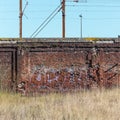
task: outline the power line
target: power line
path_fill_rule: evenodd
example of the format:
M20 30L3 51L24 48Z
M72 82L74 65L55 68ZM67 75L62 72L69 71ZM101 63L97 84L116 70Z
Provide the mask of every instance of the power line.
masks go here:
M25 10L28 5L28 1L26 0L26 3L24 8L22 12L23 12L24 15Z
M104 20L111 21L116 20L120 20L120 18L106 18L102 17L104 18L84 18L84 20Z
M35 31L36 32L32 32L34 33L29 37L36 37L41 31L42 30L43 30L48 23L55 17L60 10L61 9L61 5L60 5L49 15L43 22ZM57 12L56 13L56 11L57 11Z
M90 5L86 5L80 4L82 5L67 5L65 6L72 7L80 7L78 6L83 7L120 7L120 5L104 5L106 4L102 5L92 5L88 4Z
M46 26L57 14L56 12L55 14L42 26L44 27L40 27L42 28L38 30L33 37L36 37ZM32 36L31 35L31 37L32 37Z

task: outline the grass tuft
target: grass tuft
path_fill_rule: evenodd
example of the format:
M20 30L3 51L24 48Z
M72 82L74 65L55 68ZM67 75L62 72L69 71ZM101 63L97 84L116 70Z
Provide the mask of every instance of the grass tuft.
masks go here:
M55 93L33 97L22 97L18 94L13 94L2 92L0 92L0 120L119 120L120 116L120 111L119 113L120 107L120 97L119 92L120 94L120 89L114 89L110 90L103 90L87 91L74 93L58 94L60 93L55 94Z

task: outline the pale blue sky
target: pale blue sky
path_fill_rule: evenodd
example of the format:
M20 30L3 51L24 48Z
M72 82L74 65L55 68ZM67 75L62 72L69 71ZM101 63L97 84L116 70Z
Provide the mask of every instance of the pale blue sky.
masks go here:
M78 4L73 2L67 2L73 0L66 0L66 37L80 37L80 19L79 15L82 14L83 18L83 23L82 21L83 27L83 37L117 37L120 33L120 0L87 0L87 3L82 2L80 2L84 0L79 0ZM23 37L30 37L35 30L36 30L38 26L42 24L42 23L55 9L59 4L60 6L60 0L27 0L28 1L28 5L26 9L25 10L25 14L23 17ZM19 0L0 0L0 38L5 37L19 37ZM52 20L36 37L62 37L62 33L61 14L62 16L61 10ZM24 8L26 1L26 0L23 0L23 8Z

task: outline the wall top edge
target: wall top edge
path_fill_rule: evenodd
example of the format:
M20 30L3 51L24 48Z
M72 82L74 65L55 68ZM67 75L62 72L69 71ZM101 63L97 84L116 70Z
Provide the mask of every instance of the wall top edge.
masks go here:
M5 43L10 44L8 43L13 44L24 42L62 42L60 43L65 42L81 42L85 43L83 42L88 43L96 43L96 41L107 41L104 43L112 43L108 41L119 42L120 42L119 38L24 38L21 40L18 38L0 38L0 44Z

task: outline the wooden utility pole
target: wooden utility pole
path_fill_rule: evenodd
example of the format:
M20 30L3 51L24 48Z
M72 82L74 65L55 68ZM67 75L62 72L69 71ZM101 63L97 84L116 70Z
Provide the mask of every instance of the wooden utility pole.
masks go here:
M62 0L62 37L65 38L65 0Z
M22 9L22 0L19 0L19 37L21 41L22 39L22 18L23 14Z

